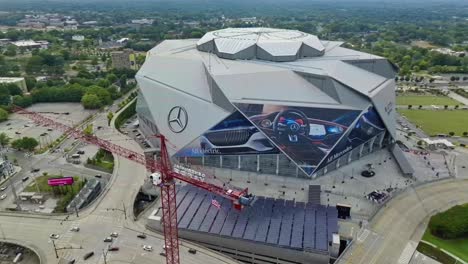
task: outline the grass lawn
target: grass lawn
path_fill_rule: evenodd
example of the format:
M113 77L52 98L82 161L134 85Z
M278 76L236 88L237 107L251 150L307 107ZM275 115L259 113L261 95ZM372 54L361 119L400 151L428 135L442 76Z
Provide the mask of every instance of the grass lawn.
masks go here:
M53 193L53 189L54 187L48 185L48 184L47 180L51 178L58 178L62 176L54 175L49 175L47 176L40 176L36 178L36 181L39 186L39 189L41 193ZM82 186L78 183L80 182L80 178L75 176L74 179L74 184L71 186L73 193L78 193ZM32 183L24 189L24 191L29 192L37 192L37 188L35 185L35 181L33 180L32 179ZM64 188L71 188L67 186L68 187L61 187Z
M452 264L456 263L456 260L452 257L439 249L440 248L435 248L430 245L426 244L427 243L420 242L417 247L417 250L425 255L434 259L441 263L446 264Z
M75 176L73 185L69 186L59 186L53 187L48 185L47 180L51 178L57 178L62 176L54 175L49 175L47 176L41 176L36 178L36 181L39 187L39 191L42 193L46 193L53 194L55 198L58 198L57 206L55 207L54 212L61 213L66 212L66 206L71 202L73 198L81 189L84 186L85 182L80 180L80 178ZM24 189L24 191L29 192L37 192L37 187L34 179L31 184Z
M445 96L441 96L421 95L422 96L416 95L401 95L396 97L397 105L411 105L415 106L424 105L422 106L431 105L438 105L442 106L447 105L452 106L459 105L463 105L462 103Z
M100 150L98 151L93 159L88 159L87 163L101 168L105 171L109 173L112 173L114 166L114 159L113 154L109 152L102 149L98 149Z
M105 161L101 160L100 162L97 161L94 165L98 166L105 169L106 170L110 172L114 171L113 170L114 164L113 162Z
M430 135L443 134L449 134L449 132L454 132L456 136L462 136L464 132L468 132L468 110L416 110L398 109L399 113L403 115L407 118L413 123L419 125L424 131Z
M448 240L441 239L432 235L429 229L428 228L423 236L423 240L427 241L455 255L465 261L468 261L468 238L464 239Z

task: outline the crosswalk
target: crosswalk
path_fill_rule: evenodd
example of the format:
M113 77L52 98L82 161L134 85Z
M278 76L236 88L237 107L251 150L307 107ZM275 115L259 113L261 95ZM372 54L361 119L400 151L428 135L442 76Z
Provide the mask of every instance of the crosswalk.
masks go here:
M80 220L74 220L76 221L72 221L70 225L68 231L63 234L61 234L57 244L57 247L68 247L75 248L73 249L67 249L61 250L59 251L59 255L61 259L65 260L64 264L65 263L67 263L72 260L75 259L75 264L82 263L83 263L81 258L81 260L77 257L73 255L75 255L74 249L80 248L80 245L76 245L72 243L72 239L75 234L75 231L71 231L72 226L73 227L79 227L80 225Z
M417 243L413 241L409 241L401 254L399 260L398 259L398 264L408 264L410 261L417 247Z
M80 221L78 220L74 221L72 221L70 227L67 232L61 235L61 237L60 241L62 242L69 243L71 240L75 232L76 231L71 231L71 228L74 227L79 227L80 225Z

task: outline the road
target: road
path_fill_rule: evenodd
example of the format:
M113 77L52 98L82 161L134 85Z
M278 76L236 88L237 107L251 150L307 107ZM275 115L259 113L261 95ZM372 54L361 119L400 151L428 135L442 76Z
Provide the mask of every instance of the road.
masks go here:
M72 214L66 222L64 216L54 216L26 217L11 213L0 213L0 225L2 230L3 238L7 240L17 240L30 245L34 245L43 263L58 263L49 234L55 233L61 236L55 241L58 248L79 248L58 250L59 257L67 260L76 259L76 263L105 263L102 252L109 244L102 241L112 232L119 232L119 237L112 243L121 249L117 252L109 252L107 263L127 263L144 264L165 263L165 258L159 255L162 250L163 241L161 235L153 233L144 240L137 238L137 234L145 232L144 223L134 222L131 210L135 197L146 176L146 172L144 167L126 159L115 157L115 167L113 176L108 186L104 191L100 199L79 213L79 218ZM183 242L180 249L181 263L237 263L237 262L214 252ZM114 141L123 147L142 152L137 143L113 129L109 128L102 131L97 131L97 136L105 136L106 140ZM94 122L96 126L107 127L106 113L101 113ZM83 259L83 254L94 250L95 255L85 262ZM154 252L146 252L141 248L145 244L153 246ZM189 248L196 248L198 252L194 255L187 252ZM79 232L69 231L74 226L81 227ZM127 210L126 217L123 212L124 205Z
M460 102L465 105L468 105L468 99L454 92L449 92L448 97L449 97L455 100Z
M405 258L402 253L407 245L419 242L426 228L430 216L436 213L447 209L457 204L468 203L468 180L450 180L435 182L413 188L409 188L404 192L397 196L381 209L368 226L361 231L351 246L341 258L338 263L357 264L383 264L398 263L400 257Z

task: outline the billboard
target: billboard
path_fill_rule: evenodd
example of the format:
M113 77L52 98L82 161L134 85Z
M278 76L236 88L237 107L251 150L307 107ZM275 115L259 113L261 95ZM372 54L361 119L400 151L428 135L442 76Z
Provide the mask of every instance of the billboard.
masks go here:
M234 105L283 152L290 158L305 172L309 175L313 173L322 160L326 157L333 147L345 133L349 127L358 117L361 111L348 109L341 109L310 107L301 107L282 105L260 104L246 104L240 103Z
M347 131L345 135L340 141L327 156L322 163L319 168L320 169L324 167L352 150L368 141L374 137L386 131L385 126L375 108L371 106L366 109L360 116L358 120L353 124L352 128Z
M264 134L244 116L240 112L236 111L207 131L188 145L183 148L176 153L176 156L183 157L200 157L206 155L234 155L257 154L263 154L278 153L278 150Z
M51 186L56 186L71 185L75 182L74 181L73 177L63 177L59 178L52 178L48 179L48 185Z

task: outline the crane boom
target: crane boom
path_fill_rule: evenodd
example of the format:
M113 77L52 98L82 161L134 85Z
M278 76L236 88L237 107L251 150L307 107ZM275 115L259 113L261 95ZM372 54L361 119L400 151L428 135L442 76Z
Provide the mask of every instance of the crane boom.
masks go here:
M157 171L161 173L161 182L159 186L161 189L161 201L163 212L163 230L165 239L166 261L167 264L176 264L180 263L177 223L177 209L176 198L175 179L179 180L203 189L228 199L233 203L235 208L240 210L243 206L252 203L253 197L248 194L248 189L226 189L225 186L220 186L183 175L173 170L166 145L166 138L162 135L156 135L161 141L161 155L159 163L155 158L153 154L149 155L144 155L120 146L109 141L97 137L93 135L87 135L81 131L78 127L71 127L53 120L38 113L21 108L17 106L13 106L13 111L19 114L24 115L39 125L48 126L63 132L68 135L85 142L99 147L114 154L144 165L148 171L153 172Z

